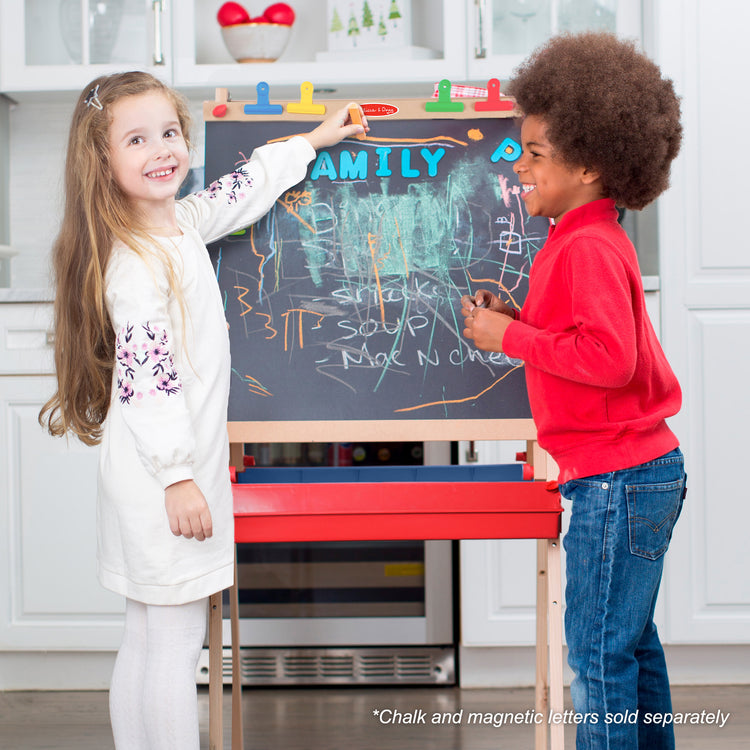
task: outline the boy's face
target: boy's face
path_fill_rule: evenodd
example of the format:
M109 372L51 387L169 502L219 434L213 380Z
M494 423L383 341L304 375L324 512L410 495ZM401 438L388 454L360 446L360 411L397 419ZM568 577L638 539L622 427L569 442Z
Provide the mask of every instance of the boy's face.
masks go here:
M565 213L584 204L602 197L598 175L582 167L575 167L567 164L555 155L554 148L547 138L547 126L540 116L529 115L524 118L521 130L523 153L513 167L523 186L522 197L530 216L545 216L559 221Z

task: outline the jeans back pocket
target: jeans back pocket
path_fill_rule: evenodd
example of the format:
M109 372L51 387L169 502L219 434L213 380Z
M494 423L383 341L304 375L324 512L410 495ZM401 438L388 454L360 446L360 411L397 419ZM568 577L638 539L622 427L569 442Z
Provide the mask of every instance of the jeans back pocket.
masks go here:
M626 485L629 542L631 554L655 561L665 553L669 545L674 525L680 513L683 499L684 480L661 483Z

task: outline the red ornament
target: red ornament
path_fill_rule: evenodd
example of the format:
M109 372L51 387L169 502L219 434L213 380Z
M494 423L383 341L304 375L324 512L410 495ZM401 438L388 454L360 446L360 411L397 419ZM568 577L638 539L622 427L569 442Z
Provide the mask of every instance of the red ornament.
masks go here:
M269 23L273 23L290 26L294 23L295 17L295 12L290 6L284 3L274 3L266 8L263 15Z
M225 2L219 9L217 15L217 22L223 27L250 22L249 14L243 6L236 2Z

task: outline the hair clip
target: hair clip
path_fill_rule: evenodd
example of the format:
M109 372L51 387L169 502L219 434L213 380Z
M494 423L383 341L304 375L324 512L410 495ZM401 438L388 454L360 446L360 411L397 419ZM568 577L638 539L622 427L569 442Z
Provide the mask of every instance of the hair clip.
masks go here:
M91 89L86 96L84 101L86 106L92 106L99 110L103 110L103 106L100 100L98 95L99 89L99 84L97 84L96 87Z

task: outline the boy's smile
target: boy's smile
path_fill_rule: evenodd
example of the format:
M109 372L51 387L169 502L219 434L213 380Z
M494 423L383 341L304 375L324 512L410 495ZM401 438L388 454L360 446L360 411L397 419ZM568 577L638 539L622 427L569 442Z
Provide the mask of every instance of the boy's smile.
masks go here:
M189 169L189 154L176 111L168 98L158 91L123 98L114 103L111 108L110 141L111 162L116 182L141 213L151 229L175 230L174 198Z
M523 153L513 167L522 184L522 197L530 216L546 216L559 221L565 213L584 204L603 197L598 173L585 167L567 164L557 155L553 146L547 138L547 126L540 116L529 115L524 118L521 131Z

